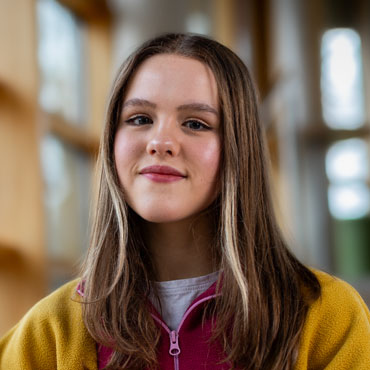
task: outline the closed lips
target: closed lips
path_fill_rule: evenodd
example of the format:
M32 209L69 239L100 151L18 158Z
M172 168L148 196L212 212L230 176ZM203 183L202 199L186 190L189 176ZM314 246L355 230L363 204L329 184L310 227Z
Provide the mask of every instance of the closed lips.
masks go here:
M157 166L151 166L143 168L140 172L140 174L152 174L165 175L181 177L187 177L179 171L174 168L167 166L161 166L155 165Z

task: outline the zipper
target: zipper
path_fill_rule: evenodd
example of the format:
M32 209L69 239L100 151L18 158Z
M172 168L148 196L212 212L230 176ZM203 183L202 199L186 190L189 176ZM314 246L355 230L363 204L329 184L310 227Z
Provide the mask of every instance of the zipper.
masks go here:
M179 344L179 332L184 322L191 312L199 305L206 301L221 295L219 292L218 294L214 294L207 297L203 298L190 306L185 313L177 329L178 330L170 330L164 321L163 321L155 315L151 314L154 320L156 321L165 329L169 336L170 342L169 354L174 357L174 369L179 370L179 355L181 351Z
M173 356L178 356L181 352L178 342L178 332L174 330L169 333L170 339L170 346L169 353Z

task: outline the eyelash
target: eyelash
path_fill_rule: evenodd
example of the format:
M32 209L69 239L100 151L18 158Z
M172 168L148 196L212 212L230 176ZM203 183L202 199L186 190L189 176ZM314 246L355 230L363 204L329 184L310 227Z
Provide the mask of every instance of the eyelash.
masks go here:
M135 123L136 120L141 119L145 119L150 121L152 120L148 117L143 115L139 115L132 117L125 121L126 123L131 124L135 126L142 126L142 125L151 123L153 122L147 122L140 124Z
M191 129L187 124L186 127L187 127L193 131L202 131L209 130L212 128L210 127L204 123L198 120L192 119L184 122L184 124L193 123L197 123L195 124L200 125L201 128L197 130Z
M211 127L210 127L204 123L198 120L192 119L191 119L184 122L185 127L186 127L193 131L200 131L211 130ZM125 121L127 123L136 126L141 126L153 123L151 119L148 117L143 115L139 115L130 118ZM200 129L193 129L189 127L188 123L194 123L200 126ZM135 123L135 121L140 119L144 119L148 121L144 123Z

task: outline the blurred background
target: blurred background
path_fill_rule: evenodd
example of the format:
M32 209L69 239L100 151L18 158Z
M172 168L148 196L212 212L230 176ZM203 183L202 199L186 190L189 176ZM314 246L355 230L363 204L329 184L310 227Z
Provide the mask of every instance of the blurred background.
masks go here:
M166 31L188 31L208 35L233 49L249 66L259 91L262 121L266 129L271 158L274 198L278 219L293 251L306 263L341 277L355 286L370 304L370 151L369 147L370 101L370 1L318 0L61 0L0 0L0 336L8 329L39 299L74 276L88 243L89 206L92 196L94 166L109 88L120 63L135 47L148 38Z

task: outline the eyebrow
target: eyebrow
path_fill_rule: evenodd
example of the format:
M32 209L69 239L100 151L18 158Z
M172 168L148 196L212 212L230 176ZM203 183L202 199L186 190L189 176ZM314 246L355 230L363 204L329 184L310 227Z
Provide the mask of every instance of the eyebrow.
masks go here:
M204 103L191 103L187 104L184 104L177 107L177 110L180 111L190 110L204 112L208 112L214 114L218 117L219 114L217 110L209 105ZM156 108L156 104L144 99L134 98L129 100L128 100L123 104L122 109L123 109L130 106L138 106L145 107Z
M156 104L144 99L134 98L124 102L122 108L123 109L130 106L140 106L154 108L156 107Z
M210 105L202 103L188 103L190 104L179 105L181 106L177 107L177 110L181 111L188 110L199 111L203 112L207 112L215 114L217 116L219 115L217 110L210 106Z

